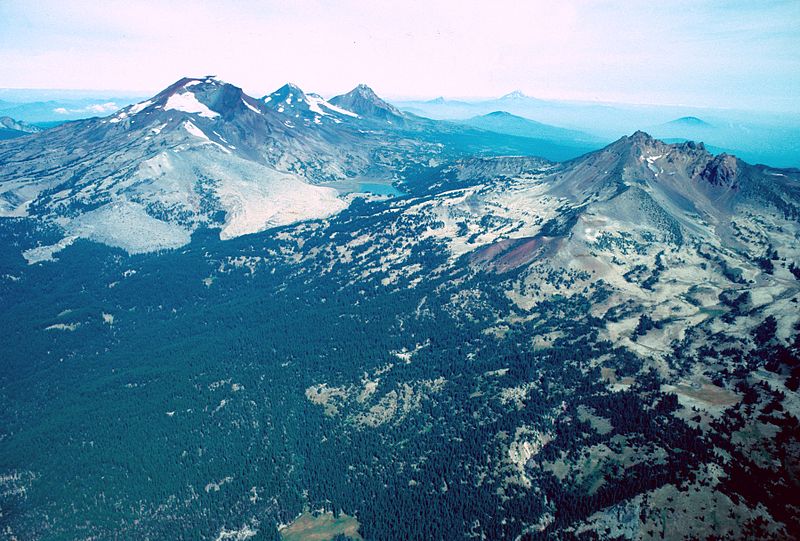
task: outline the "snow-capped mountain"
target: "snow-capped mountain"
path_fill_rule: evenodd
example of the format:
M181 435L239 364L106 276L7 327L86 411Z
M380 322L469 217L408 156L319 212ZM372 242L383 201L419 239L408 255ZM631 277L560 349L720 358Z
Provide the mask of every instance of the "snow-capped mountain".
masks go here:
M532 99L520 90L514 90L504 95L499 98L501 100L525 100Z
M317 94L307 94L294 84L289 83L267 96L263 97L261 101L268 107L286 117L285 124L292 127L295 123L316 124L321 124L330 122L339 124L350 119L358 118L357 114L332 104Z
M188 241L191 231L202 225L219 224L222 237L231 237L303 219L320 218L344 207L335 190L312 185L310 179L346 175L345 160L356 161L320 137L288 127L278 114L233 86L212 78L192 79L184 78L145 102L134 104L109 117L76 122L57 127L21 145L7 144L0 148L0 161L3 165L2 216L35 216L60 224L67 238L88 237L135 252L182 245Z
M432 156L440 151L436 145L408 140L392 133L377 131L372 121L289 84L261 101L246 95L240 88L211 77L181 79L148 100L129 106L108 117L67 123L16 146L12 142L0 147L3 181L0 187L0 216L34 216L59 225L64 230L65 242L84 236L135 252L181 246L198 226L219 226L224 239L296 221L327 216L346 205L334 189L315 185L321 182L351 178L366 173L391 180L393 167L409 163L405 156Z

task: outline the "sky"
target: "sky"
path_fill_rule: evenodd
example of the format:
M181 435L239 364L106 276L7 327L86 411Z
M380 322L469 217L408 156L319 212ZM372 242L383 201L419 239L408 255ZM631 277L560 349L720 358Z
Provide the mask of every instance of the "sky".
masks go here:
M776 1L765 0L559 1L416 1L228 0L204 1L93 0L0 0L0 88L89 89L150 95L183 76L216 75L255 96L267 94L288 81L328 97L346 91L363 81L387 98L477 97L498 96L516 89L539 98L788 111L800 111L800 0Z

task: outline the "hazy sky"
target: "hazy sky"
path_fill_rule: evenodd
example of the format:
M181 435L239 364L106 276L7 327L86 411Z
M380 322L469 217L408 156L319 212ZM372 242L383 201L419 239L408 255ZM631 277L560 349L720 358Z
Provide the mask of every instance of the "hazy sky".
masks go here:
M288 81L330 97L364 81L386 97L484 96L501 95L517 88L535 97L791 110L800 108L800 0L662 1L424 1L417 2L351 1L140 1L0 0L0 87L158 91L183 75L214 74L260 97Z

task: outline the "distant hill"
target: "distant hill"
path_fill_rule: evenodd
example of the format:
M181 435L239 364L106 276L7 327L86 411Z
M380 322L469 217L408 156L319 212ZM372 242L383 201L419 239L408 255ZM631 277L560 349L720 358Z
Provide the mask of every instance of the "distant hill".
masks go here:
M539 122L503 111L496 111L483 115L476 116L460 122L471 126L499 133L531 138L552 140L562 143L584 143L588 142L595 143L599 141L596 137L580 131L563 128Z
M697 117L693 116L685 116L671 121L664 124L666 126L672 126L695 127L713 127L711 124Z

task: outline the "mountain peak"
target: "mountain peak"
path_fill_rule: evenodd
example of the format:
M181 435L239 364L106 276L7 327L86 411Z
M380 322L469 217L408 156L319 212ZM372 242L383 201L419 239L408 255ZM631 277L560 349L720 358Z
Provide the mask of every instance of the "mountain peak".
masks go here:
M156 98L164 96L170 96L188 89L199 85L200 86L191 92L194 92L200 88L210 88L224 86L228 84L218 79L214 76L206 76L201 78L189 77L183 77L157 94Z
M520 90L515 90L511 92L502 96L500 99L525 99L529 97Z
M683 116L685 117L678 118L667 123L666 125L675 126L700 127L711 127L711 124L697 117L693 116Z
M229 119L235 115L249 110L260 115L256 100L246 95L240 88L209 75L201 78L185 77L180 79L149 99L129 106L116 113L109 122L116 123L127 121L135 115L142 113L149 115L158 111L177 111L209 119L215 119L219 117Z
M262 101L271 105L277 107L279 103L290 105L294 102L305 102L307 99L305 92L298 86L292 83L286 83L278 89L270 94L262 98Z
M357 117L358 115L328 102L317 93L306 93L295 84L287 83L271 94L262 98L262 103L278 113L289 116L288 122L295 122L299 120L308 124L321 124L325 121L330 121L334 123L339 123L347 117Z
M285 95L294 93L305 97L305 92L297 85L288 81L287 83L280 87L279 89L272 93L272 95Z
M494 111L486 114L482 116L488 117L499 118L510 118L512 117L521 118L506 111L498 110L499 111Z
M373 89L366 84L360 82L354 90L358 91L367 95L369 95L377 97L377 96Z
M632 153L638 155L648 149L656 149L661 145L666 145L661 141L655 139L646 132L638 130L630 135L624 136L607 146L604 150L612 150L618 153Z
M345 94L337 96L331 99L330 103L364 117L382 120L390 122L402 120L404 116L402 112L392 105L380 98L370 87L365 84L360 84L349 92Z
M647 133L641 130L638 130L630 136L626 138L628 140L634 143L642 143L647 144L655 142L655 139Z
M356 86L353 90L345 95L356 95L363 99L364 99L376 104L385 105L389 106L389 104L380 98L371 87L363 83Z
M640 129L633 134L622 138L605 148L590 155L592 160L613 159L621 166L615 169L606 162L603 167L624 171L623 178L639 181L644 178L651 178L661 183L669 183L681 178L701 182L705 185L723 189L738 190L741 184L743 168L751 167L734 156L726 153L715 155L707 151L703 143L687 142L669 144L654 138ZM683 190L679 183L674 185L679 189Z

